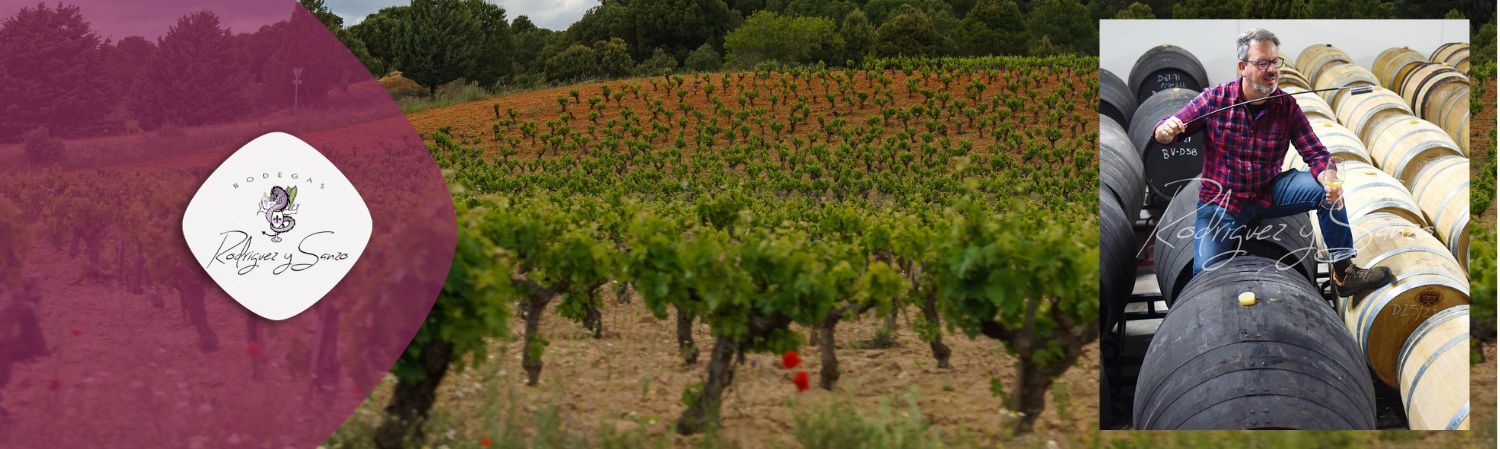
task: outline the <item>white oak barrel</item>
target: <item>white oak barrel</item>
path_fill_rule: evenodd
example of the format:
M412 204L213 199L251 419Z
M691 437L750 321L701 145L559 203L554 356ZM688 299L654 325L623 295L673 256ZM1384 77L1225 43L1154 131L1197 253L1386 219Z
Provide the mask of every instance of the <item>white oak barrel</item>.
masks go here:
M1350 161L1339 164L1340 176L1343 182L1345 208L1348 218L1352 221L1374 213L1384 213L1396 215L1413 224L1423 227L1427 226L1427 221L1417 201L1410 191L1396 179L1378 168L1363 162Z
M1320 96L1313 94L1297 94L1295 93L1306 92L1309 90L1296 86L1286 86L1282 88L1283 92L1294 94L1291 98L1295 99L1299 107L1310 120L1315 117L1319 117L1331 120L1336 120L1336 117L1331 106Z
M1410 70L1423 63L1428 62L1428 57L1408 47L1392 47L1378 54L1372 66L1372 70L1380 81L1380 85L1392 89L1399 86L1399 82Z
M1290 86L1300 87L1305 90L1311 90L1312 84L1301 71L1289 64L1280 69L1280 74L1278 82L1278 86L1284 90Z
M1339 97L1332 105L1339 122L1354 132L1368 145L1371 140L1370 129L1387 120L1414 115L1408 104L1396 92L1378 87L1368 94Z
M1346 64L1352 64L1355 60L1340 49L1330 44L1315 44L1308 47L1297 55L1295 66L1308 81L1316 81L1325 69L1333 65Z
M1468 265L1469 222L1470 214L1469 187L1470 164L1467 158L1451 156L1436 161L1423 167L1416 175L1411 191L1422 211L1432 225L1434 235L1444 243L1461 266L1467 269Z
M1446 157L1463 155L1457 144L1438 126L1428 121L1412 116L1408 116L1403 119L1388 120L1371 128L1372 138L1366 139L1372 160L1377 166L1394 176L1408 186L1413 186L1416 175L1424 166Z
M1370 156L1366 146L1353 131L1333 120L1310 120L1310 125L1318 139L1330 153L1335 161L1358 161L1370 163Z
M1466 84L1460 88L1456 88L1446 93L1440 98L1430 101L1429 105L1435 108L1433 112L1435 121L1443 129L1458 143L1465 156L1469 156L1471 151L1470 130L1470 86Z
M1370 160L1368 152L1363 143L1351 131L1334 121L1310 117L1310 125L1318 139L1328 151L1335 162L1352 161L1357 161L1369 164ZM1289 145L1287 154L1282 165L1283 170L1297 169L1307 171L1309 167L1296 149L1295 145Z
M1469 430L1469 378L1470 316L1469 305L1465 304L1446 309L1433 315L1416 328L1403 346L1398 361L1399 388L1410 428L1414 430Z
M1338 88L1360 86L1378 86L1378 79L1370 70L1354 64L1334 64L1327 67L1314 82L1314 86L1318 89ZM1325 101L1332 103L1342 96L1348 95L1348 91L1344 90L1324 91L1319 93Z
M1397 364L1400 350L1407 339L1423 321L1442 310L1469 303L1469 285L1466 271L1462 269L1443 245L1423 229L1398 216L1384 213L1374 213L1353 221L1352 229L1358 254L1353 261L1361 267L1388 267L1396 277L1395 282L1355 298L1339 298L1339 310L1348 329L1379 379L1392 387L1398 387Z
M1421 66L1408 77L1400 88L1400 92L1417 116L1433 122L1443 129L1458 143L1464 154L1468 155L1468 126L1470 86L1469 78L1452 68L1442 64L1428 63Z
M1435 50L1430 59L1433 62L1437 62L1445 64L1457 69L1464 74L1468 74L1470 66L1469 61L1470 45L1467 43L1455 42L1443 44Z

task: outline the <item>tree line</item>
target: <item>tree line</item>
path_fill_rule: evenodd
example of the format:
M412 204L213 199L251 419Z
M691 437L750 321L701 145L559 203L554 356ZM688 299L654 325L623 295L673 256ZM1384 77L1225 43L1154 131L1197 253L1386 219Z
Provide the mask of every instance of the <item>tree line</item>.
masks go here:
M755 68L759 64L853 66L868 57L1096 54L1098 49L1097 20L1170 18L1185 19L1234 18L1290 19L1471 18L1477 33L1485 23L1493 36L1494 11L1460 0L1179 0L604 0L565 30L540 29L525 15L509 19L504 8L482 0L414 0L408 5L385 8L348 27L319 0L303 0L377 76L396 71L430 89L457 80L471 81L487 88L690 71Z
M438 86L462 79L488 89L525 87L590 79L729 69L750 69L763 64L853 66L870 57L1096 54L1098 41L1095 20L1112 18L1311 17L1344 18L1470 18L1475 31L1474 51L1481 64L1494 53L1494 11L1458 0L1351 0L1233 0L1219 1L1019 0L605 0L564 31L541 29L524 16L510 18L502 7L482 0L415 0L407 5L386 8L349 27L320 0L299 0L311 15L294 10L287 19L250 32L231 32L213 12L200 11L181 17L163 36L153 40L134 36L111 41L94 34L79 7L66 5L25 7L0 23L0 97L33 107L0 111L0 143L159 129L164 126L196 126L291 107L246 99L281 90L291 99L290 69L296 61L333 59L346 50L354 54L367 71L379 77L397 70L435 94ZM330 89L364 77L355 71L306 73L301 88L304 102L314 103ZM328 28L339 41L311 39L310 27ZM100 98L117 98L117 108L86 107ZM106 69L75 72L72 67L102 67Z

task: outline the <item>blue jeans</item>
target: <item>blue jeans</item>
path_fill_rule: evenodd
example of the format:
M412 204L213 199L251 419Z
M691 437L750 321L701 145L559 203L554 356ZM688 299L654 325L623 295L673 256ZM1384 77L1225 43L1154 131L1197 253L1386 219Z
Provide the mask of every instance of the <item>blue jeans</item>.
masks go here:
M1238 214L1230 214L1221 206L1199 200L1196 216L1193 270L1195 276L1207 267L1213 267L1240 253L1240 244L1248 233L1268 233L1277 231L1250 228L1249 224L1259 219L1277 218L1316 210L1323 241L1328 249L1329 261L1339 261L1354 257L1353 239L1345 210L1322 206L1325 195L1324 187L1308 171L1292 170L1281 174L1272 180L1272 203L1270 207L1249 205ZM1316 248L1308 248L1305 254L1295 255L1301 257L1314 257Z

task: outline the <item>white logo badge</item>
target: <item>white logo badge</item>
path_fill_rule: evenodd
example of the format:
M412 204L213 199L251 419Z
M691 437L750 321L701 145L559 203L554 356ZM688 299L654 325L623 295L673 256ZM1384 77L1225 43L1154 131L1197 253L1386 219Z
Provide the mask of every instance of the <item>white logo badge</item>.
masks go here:
M371 216L365 202L345 176L328 159L304 141L286 133L274 132L258 137L235 152L211 174L189 204L183 218L183 235L197 262L225 292L256 315L272 320L286 320L310 308L347 275L366 247L372 232Z

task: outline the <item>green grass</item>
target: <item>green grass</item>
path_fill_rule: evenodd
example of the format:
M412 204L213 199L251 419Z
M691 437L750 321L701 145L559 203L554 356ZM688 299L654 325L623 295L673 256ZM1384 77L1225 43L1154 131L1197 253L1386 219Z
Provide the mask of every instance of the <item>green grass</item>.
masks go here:
M408 114L430 109L434 109L494 97L500 93L482 87L472 81L467 83L446 85L439 88L434 96L420 95L403 97L395 99L403 113Z
M627 422L624 427L603 423L594 432L568 426L561 413L562 405L554 398L522 408L517 389L506 382L491 379L484 382L482 398L483 404L469 417L440 407L433 411L427 426L425 440L407 442L410 448L486 449L664 449L674 447L674 435L670 432L654 432L643 416L636 427ZM832 449L855 448L886 449L932 449L951 448L972 449L994 447L1032 449L1096 447L1095 435L1055 435L1049 438L1062 438L1055 442L1033 435L1008 440L999 446L987 446L977 442L973 434L939 431L922 411L913 392L888 396L873 410L861 410L847 397L798 405L792 404L794 419L790 445L771 443L771 449ZM373 434L383 417L381 410L388 399L378 393L369 398L319 449L374 449ZM736 449L748 446L721 433L712 431L689 440L688 447L695 449Z
M914 397L908 396L904 407L893 407L889 401L882 404L871 418L850 412L855 406L845 401L803 411L796 415L793 434L798 446L804 449L840 449L844 448L905 449L945 448L940 433L930 428L931 424L927 421L918 408Z

